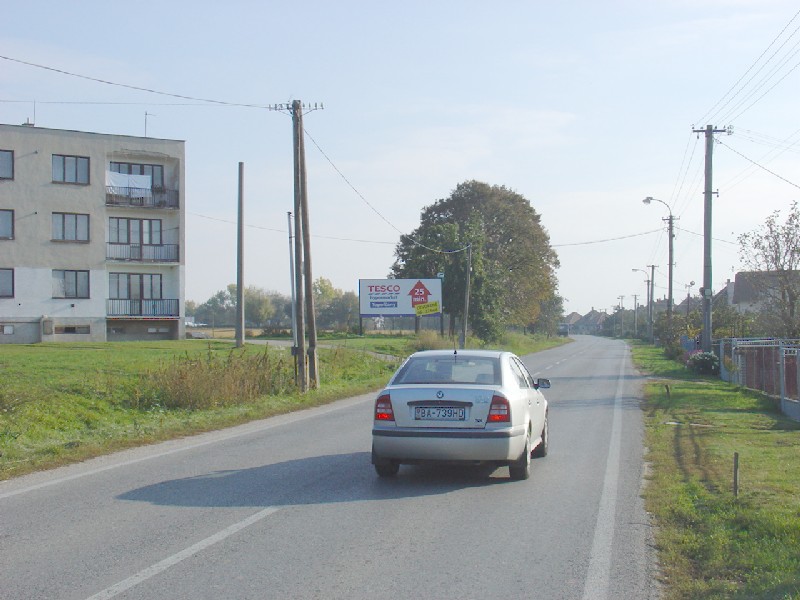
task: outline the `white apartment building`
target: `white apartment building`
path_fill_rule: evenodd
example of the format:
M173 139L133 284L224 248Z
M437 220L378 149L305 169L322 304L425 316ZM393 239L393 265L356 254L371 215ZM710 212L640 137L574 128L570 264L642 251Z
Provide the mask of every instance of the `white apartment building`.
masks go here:
M103 134L0 124L0 343L34 343L42 341L100 341L178 339L184 338L185 149L183 141Z

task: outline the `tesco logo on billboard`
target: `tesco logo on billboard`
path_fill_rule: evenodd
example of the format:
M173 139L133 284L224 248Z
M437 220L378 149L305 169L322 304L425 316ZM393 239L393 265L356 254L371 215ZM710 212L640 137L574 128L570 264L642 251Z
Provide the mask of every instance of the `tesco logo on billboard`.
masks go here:
M394 293L399 294L401 290L400 285L395 284L393 285L368 285L367 288L370 293Z

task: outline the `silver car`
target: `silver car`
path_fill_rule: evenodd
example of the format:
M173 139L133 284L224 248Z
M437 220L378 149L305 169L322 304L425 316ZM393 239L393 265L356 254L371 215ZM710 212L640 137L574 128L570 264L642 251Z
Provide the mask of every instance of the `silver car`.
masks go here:
M518 480L529 478L532 457L544 457L548 450L548 404L540 390L551 387L548 379L534 379L517 356L510 352L474 350L438 350L415 353L404 362L377 398L374 407L372 462L378 475L384 477L397 475L400 464L416 464L432 461L486 463L509 467L510 478Z

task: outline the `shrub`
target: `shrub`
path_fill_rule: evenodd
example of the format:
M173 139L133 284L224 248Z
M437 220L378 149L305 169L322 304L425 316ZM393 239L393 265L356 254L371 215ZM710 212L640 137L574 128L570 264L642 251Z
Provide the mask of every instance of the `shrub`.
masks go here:
M719 359L713 352L696 352L691 354L686 362L687 367L694 373L702 375L715 375L719 374Z

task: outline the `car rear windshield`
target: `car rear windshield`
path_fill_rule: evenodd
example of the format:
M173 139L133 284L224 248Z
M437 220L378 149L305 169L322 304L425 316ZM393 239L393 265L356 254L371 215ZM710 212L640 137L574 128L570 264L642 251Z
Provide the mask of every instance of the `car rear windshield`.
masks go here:
M499 359L490 357L474 357L466 358L454 356L441 357L412 357L403 367L394 379L393 384L460 384L499 385L501 381Z

